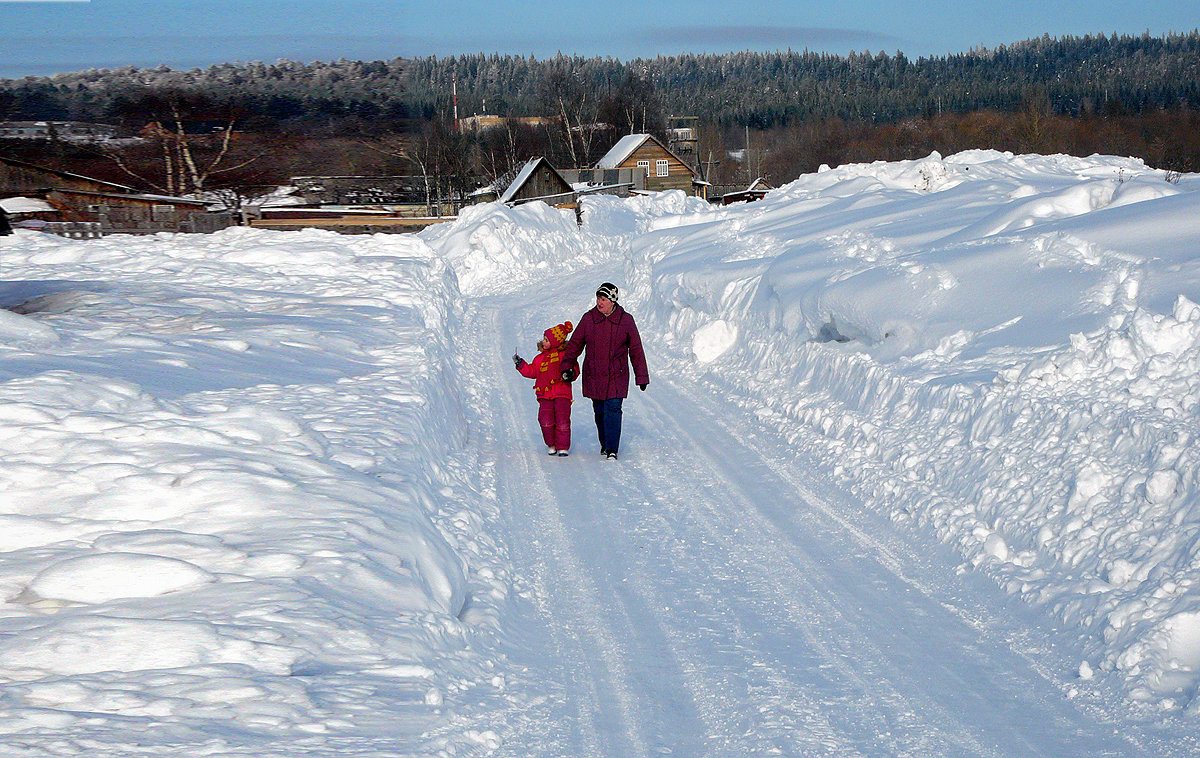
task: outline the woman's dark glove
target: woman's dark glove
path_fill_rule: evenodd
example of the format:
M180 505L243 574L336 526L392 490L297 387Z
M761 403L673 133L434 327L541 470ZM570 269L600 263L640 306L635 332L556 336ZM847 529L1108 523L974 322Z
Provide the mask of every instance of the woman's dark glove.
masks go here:
M639 388L641 391L645 391L648 386L649 382L647 381L648 382L638 384Z
M567 382L572 382L577 378L578 374L577 368L567 367L562 370L562 379Z

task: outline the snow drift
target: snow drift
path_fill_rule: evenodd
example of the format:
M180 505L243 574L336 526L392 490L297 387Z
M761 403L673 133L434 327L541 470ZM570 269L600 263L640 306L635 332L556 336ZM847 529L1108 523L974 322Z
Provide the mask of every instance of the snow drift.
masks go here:
M300 754L310 736L353 726L369 729L386 711L374 695L342 688L350 671L388 682L384 700L440 701L434 662L461 655L462 613L469 591L466 554L455 545L473 526L449 517L462 508L447 497L447 478L437 463L462 444L464 423L453 373L453 339L459 296L453 273L416 237L355 238L320 232L292 234L233 229L209 236L112 237L81 243L24 231L2 242L9 281L2 284L0 363L1 551L0 681L6 694L0 741L11 746L39 743L38 733L62 729L103 742L125 740L134 718L145 739L157 742L204 734L219 742L240 728L294 743L280 754Z
M1200 224L1200 178L1176 182L1135 160L970 152L909 162L847 166L801 178L751 205L660 220L647 233L627 235L637 288L630 298L668 371L690 371L725 392L738 392L780 429L801 426L819 431L838 478L899 520L927 527L1012 592L1083 628L1091 654L1080 672L1111 671L1124 678L1133 697L1182 707L1193 703L1200 680L1200 659L1192 642L1200 637L1200 578L1197 434L1200 429Z

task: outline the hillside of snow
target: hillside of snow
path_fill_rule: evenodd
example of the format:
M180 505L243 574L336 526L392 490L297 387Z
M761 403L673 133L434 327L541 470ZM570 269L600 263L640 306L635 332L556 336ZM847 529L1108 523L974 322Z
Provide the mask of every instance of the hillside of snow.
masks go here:
M201 756L666 754L708 745L711 754L737 754L755 736L822 739L828 754L1038 754L1071 729L1033 743L929 742L955 725L932 705L843 725L844 696L823 697L822 679L787 678L774 666L743 690L687 668L733 660L723 629L706 662L679 653L693 635L652 627L677 615L623 598L640 659L609 628L613 594L718 609L698 567L755 562L763 519L722 509L732 483L742 499L777 511L805 492L760 493L750 475L709 479L676 465L712 445L683 424L703 400L729 440L779 438L768 464L741 460L743 470L820 480L911 544L955 556L946 584L979 580L1023 610L1012 623L1052 627L1071 641L1068 667L1046 671L1045 702L1085 701L1110 734L1125 731L1200 739L1200 176L1172 176L1128 158L1024 156L979 151L907 162L844 166L802 177L752 204L719 208L677 192L627 200L587 197L582 218L538 204L477 206L416 236L230 229L214 234L68 240L25 230L0 238L0 653L0 753L23 756L183 754ZM576 399L574 455L549 464L537 438L533 392L511 369L512 339L528 359L542 328L585 312L599 281L616 281L648 347L652 386L628 400L627 447L614 470L591 458L590 404ZM602 489L613 507L649 520L652 541L704 497L713 523L701 540L656 544L647 554L607 552L606 517L581 510L577 482ZM669 675L662 651L674 651L697 704L676 703L650 686ZM575 680L591 671L554 657L575 644L623 686ZM780 628L732 619L729 635L771 638ZM715 732L670 740L651 727L687 724ZM961 693L905 691L915 701L956 701ZM798 725L800 701L828 733ZM612 586L591 584L598 559ZM597 702L599 716L573 701L583 694ZM551 593L557 571L574 593ZM893 741L870 746L884 722ZM858 647L890 649L883 635ZM972 723L996 721L981 705ZM945 682L980 671L952 669Z
M463 444L462 409L454 391L451 343L459 297L453 274L414 237L346 237L324 232L289 234L233 229L215 235L124 237L76 242L28 231L0 239L3 355L0 359L0 512L0 679L3 695L0 741L8 755L75 754L72 745L125 744L134 729L149 746L175 743L259 745L247 755L297 755L350 725L368 734L394 731L389 704L441 702L433 670L454 671L441 660L462 656L457 625L469 589L466 571L471 522L446 496L437 463ZM277 753L263 745L284 733L296 739Z
M1080 663L1080 677L1111 671L1126 681L1132 697L1180 707L1192 706L1200 678L1200 266L1200 176L1176 182L1134 160L971 153L904 163L848 166L803 177L747 207L662 221L631 244L637 298L655 326L673 370L699 373L721 391L741 396L745 410L785 429L798 425L819 430L839 478L897 521L926 525L959 550L967 564L992 576L1006 589L1080 629L1090 655Z

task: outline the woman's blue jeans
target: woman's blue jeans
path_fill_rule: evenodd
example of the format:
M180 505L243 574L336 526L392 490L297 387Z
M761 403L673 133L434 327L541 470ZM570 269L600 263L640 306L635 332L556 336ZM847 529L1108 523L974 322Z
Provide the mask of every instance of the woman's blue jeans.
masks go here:
M621 432L623 398L613 398L604 400L593 399L593 404L600 445L602 450L618 452Z

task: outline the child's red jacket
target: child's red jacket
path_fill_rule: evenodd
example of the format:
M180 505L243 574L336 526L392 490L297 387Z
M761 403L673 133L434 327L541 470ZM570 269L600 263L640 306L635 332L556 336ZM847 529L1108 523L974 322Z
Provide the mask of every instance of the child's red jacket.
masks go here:
M572 384L562 378L563 368L572 367L577 375L578 369L577 361L566 361L563 346L559 344L539 353L531 362L523 362L517 369L524 376L535 380L534 389L538 400L562 398L573 400Z

